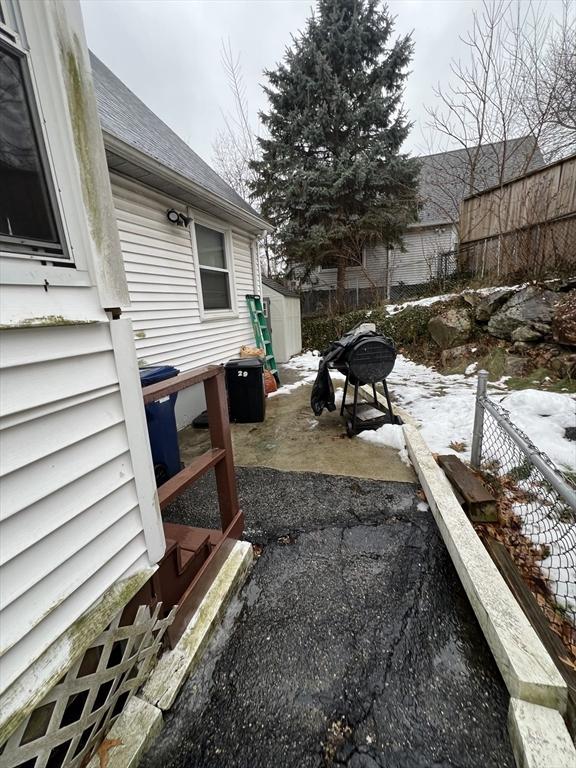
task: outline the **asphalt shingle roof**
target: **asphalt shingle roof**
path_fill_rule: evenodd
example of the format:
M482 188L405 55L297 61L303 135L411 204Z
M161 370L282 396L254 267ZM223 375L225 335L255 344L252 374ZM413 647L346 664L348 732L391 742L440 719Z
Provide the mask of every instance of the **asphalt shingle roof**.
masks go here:
M419 193L421 204L418 220L418 224L431 224L454 221L459 218L459 206L464 197L497 185L503 181L507 181L544 165L543 157L534 137L523 137L505 142L481 145L467 149L461 149L417 158L421 165L419 185ZM474 168L474 179L470 188L472 164Z
M273 290L287 297L292 297L299 298L299 294L292 290L291 290L281 283L275 280L264 275L262 275L262 281L264 285Z
M225 200L254 215L260 215L239 195L169 127L156 115L109 69L91 52L90 55L96 98L102 129L121 141Z

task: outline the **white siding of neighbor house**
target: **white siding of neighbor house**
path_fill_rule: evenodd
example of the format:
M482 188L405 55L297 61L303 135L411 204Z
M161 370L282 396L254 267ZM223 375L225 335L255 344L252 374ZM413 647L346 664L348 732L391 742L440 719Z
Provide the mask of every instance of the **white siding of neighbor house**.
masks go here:
M390 254L384 245L371 246L366 248L363 267L348 267L346 274L346 287L350 290L362 289L374 287L385 288L388 284L392 287L401 283L412 285L424 283L436 276L438 254L452 249L456 241L456 229L450 225L420 229L408 229L403 237L404 249L391 249ZM315 285L310 286L317 290L336 288L337 269L318 269L314 274ZM390 266L390 274L388 278L388 262Z
M390 287L402 283L408 285L416 285L428 282L437 276L438 263L437 254L451 250L454 246L457 231L451 226L433 227L422 229L409 229L404 236L404 251L393 249L390 253Z
M0 499L0 580L2 639L2 691L9 687L32 663L116 581L150 565L133 468L109 322L96 322L82 325L16 329L3 332L1 351L2 377L0 435L2 461Z
M156 193L143 186L112 174L112 188L131 303L126 312L133 320L138 358L141 365L173 365L183 372L207 364L219 364L237 356L242 345L255 344L245 294L259 292L258 270L254 268L251 238L245 233L232 230L233 268L233 289L236 295L237 317L202 320L193 250L189 229L169 223L166 216L167 209L185 210L185 204ZM179 393L177 405L177 418L180 428L205 407L201 386Z
M273 349L277 363L285 363L294 355L302 351L300 298L286 296L263 284L262 295L270 300L270 320Z
M350 266L346 271L346 288L352 290L386 286L387 254L387 248L382 245L365 248L362 266ZM317 290L332 289L336 287L337 279L337 268L330 269L318 268L314 274L314 283L313 288Z

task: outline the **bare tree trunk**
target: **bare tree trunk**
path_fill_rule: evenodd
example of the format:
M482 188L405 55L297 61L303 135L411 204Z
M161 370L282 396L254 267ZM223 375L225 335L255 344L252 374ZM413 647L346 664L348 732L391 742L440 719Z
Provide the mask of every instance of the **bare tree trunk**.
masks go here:
M336 300L337 310L340 312L345 310L346 275L347 265L347 260L345 255L341 254L338 256L337 267Z

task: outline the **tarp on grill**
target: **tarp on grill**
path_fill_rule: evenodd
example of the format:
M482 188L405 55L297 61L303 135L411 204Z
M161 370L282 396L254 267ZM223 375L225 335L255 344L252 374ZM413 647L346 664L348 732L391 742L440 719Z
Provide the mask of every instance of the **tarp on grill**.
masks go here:
M331 343L329 347L323 351L319 366L318 373L312 389L311 398L311 408L316 416L321 415L324 409L334 411L336 407L335 402L334 390L329 371L330 365L344 373L348 372L346 368L349 353L364 340L371 339L377 339L383 341L395 351L395 347L393 341L382 334L372 330L358 332L356 328L345 334L339 339Z

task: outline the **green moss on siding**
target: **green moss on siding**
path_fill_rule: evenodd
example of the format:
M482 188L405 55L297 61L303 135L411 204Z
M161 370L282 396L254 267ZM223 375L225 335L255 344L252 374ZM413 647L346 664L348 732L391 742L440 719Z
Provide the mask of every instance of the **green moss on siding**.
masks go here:
M87 96L87 85L84 80L80 63L82 59L81 49L77 36L74 35L73 42L74 48L65 46L61 41L61 51L66 77L66 87L68 104L71 118L76 150L79 162L84 202L88 215L93 239L99 249L103 248L105 241L105 235L102 218L100 212L96 182L98 178L97 168L95 168L93 154L90 150L91 138L91 129Z

